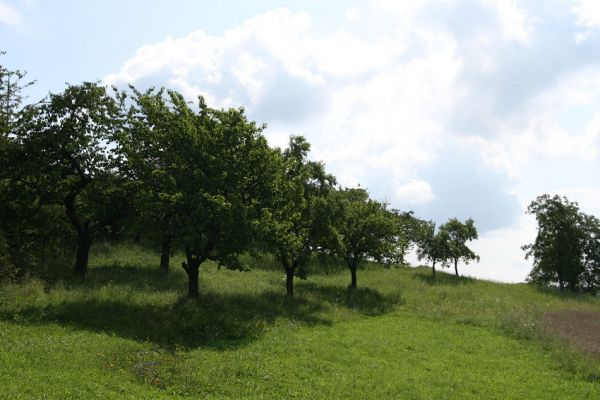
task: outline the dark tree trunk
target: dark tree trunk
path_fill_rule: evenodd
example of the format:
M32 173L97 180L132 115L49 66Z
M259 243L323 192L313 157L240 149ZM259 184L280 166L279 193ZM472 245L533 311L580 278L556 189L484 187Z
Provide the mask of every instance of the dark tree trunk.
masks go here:
M86 275L88 268L89 257L89 253L92 242L92 236L91 231L89 227L89 223L85 223L79 233L78 237L78 241L76 259L75 263L74 270L75 275L82 277Z
M210 252L209 250L205 249L205 251L199 255L195 253L187 246L185 248L187 263L182 261L182 268L186 271L188 278L188 297L194 299L199 297L199 273L200 267L202 263Z
M188 298L199 298L199 271L200 263L198 259L194 258L188 258L188 263L183 262L182 265L183 269L186 271L188 278Z
M170 247L171 241L170 237L166 236L163 240L161 244L160 269L161 273L166 275L169 271L170 256L171 246Z
M356 266L352 266L351 268L350 266L351 276L351 283L350 288L352 289L356 289L357 287L357 273L356 275L357 270Z
M432 271L433 275L432 275L435 280L436 271L435 267L436 261L437 260L433 260L432 265Z
M294 288L294 284L293 280L294 276L294 268L292 267L287 267L286 270L286 290L287 296L293 296Z
M455 274L458 278L459 277L458 268L457 270L457 265L458 259L456 259L454 260Z

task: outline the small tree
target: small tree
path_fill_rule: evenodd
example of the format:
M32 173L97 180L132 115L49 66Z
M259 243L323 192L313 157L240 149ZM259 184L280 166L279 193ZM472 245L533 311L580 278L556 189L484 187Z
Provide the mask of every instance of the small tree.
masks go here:
M416 245L419 243L420 237L421 221L414 217L413 211L403 212L392 208L391 212L391 216L394 222L394 226L393 245L395 249L393 257L393 263L401 266L406 265L405 258L406 254Z
M445 230L439 230L436 234L435 229L435 223L432 221L423 221L420 225L419 239L417 245L417 255L419 260L425 260L431 262L432 266L432 275L435 279L436 271L435 267L437 262L439 262L443 265L445 264L450 256L450 234Z
M448 243L448 259L451 260L454 265L455 273L457 277L459 276L457 266L459 261L463 261L465 264L469 264L471 261L475 261L479 262L480 258L472 250L467 247L466 242L474 240L478 238L478 234L472 219L468 219L463 223L455 218L451 218L448 222L440 226L440 231L444 231L447 232L449 238Z
M357 271L361 264L369 258L379 262L394 257L394 240L395 228L393 219L385 204L369 198L367 191L361 188L345 189L336 192L340 211L336 226L339 237L337 252L346 263L351 273L351 279L350 288L357 289Z
M273 185L274 195L270 197L267 208L263 209L260 225L261 237L282 265L286 273L286 290L288 296L292 296L294 291L293 278L299 271L301 277L305 276L305 268L312 252L322 246L332 234L331 215L328 211L327 198L335 182L334 176L326 174L323 163L306 160L311 145L301 136L292 136L288 147L281 155L281 166L277 169Z

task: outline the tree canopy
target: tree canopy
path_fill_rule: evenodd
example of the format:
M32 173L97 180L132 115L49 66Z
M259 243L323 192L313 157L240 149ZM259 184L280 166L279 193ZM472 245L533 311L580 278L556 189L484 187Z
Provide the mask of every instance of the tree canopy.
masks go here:
M534 283L544 285L557 285L561 289L566 288L572 290L597 288L600 259L600 224L597 218L581 212L577 203L569 201L566 197L554 196L544 194L536 198L529 206L527 212L536 218L538 230L534 243L528 244L522 247L526 252L525 258L533 258L533 266L528 279Z

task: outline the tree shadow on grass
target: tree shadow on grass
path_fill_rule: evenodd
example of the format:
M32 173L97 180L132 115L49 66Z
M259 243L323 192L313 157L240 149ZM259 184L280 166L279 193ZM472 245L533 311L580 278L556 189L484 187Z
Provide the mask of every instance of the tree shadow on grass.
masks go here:
M323 309L320 304L303 299L289 299L282 295L270 292L259 295L224 295L212 293L206 293L196 300L181 299L174 303L166 305L140 304L129 303L121 299L100 299L94 298L78 301L53 304L42 307L29 307L22 309L17 313L0 312L0 319L26 324L39 324L56 323L90 331L111 334L140 341L147 341L166 348L189 348L206 347L220 349L232 348L244 345L259 337L263 332L265 325L274 323L278 318L284 317L299 323L310 325L322 324L329 325L330 321L317 315Z
M171 270L168 274L164 274L157 268L150 268L141 264L133 263L107 263L90 268L86 277L83 279L75 277L67 281L67 285L71 287L78 287L83 286L87 288L95 288L105 286L111 284L125 284L137 289L150 289L154 291L167 291L176 288L185 287L186 283L185 275L177 271Z
M395 306L403 304L403 300L399 294L388 295L384 295L376 290L369 288L360 288L354 289L332 285L320 285L310 282L303 282L298 285L299 291L306 292L309 296L313 296L320 302L326 301L335 306L340 305L354 310L364 315L372 316L381 315L392 310Z
M436 271L435 279L432 275L431 269L427 268L418 268L413 275L413 279L417 279L421 281L430 285L454 285L471 284L476 282L477 280L473 278L461 276L457 277L456 275L440 271Z

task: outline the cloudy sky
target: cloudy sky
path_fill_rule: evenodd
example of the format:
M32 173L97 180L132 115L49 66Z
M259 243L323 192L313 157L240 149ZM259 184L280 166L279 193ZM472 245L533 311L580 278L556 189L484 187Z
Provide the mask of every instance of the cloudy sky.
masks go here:
M312 158L323 160L344 186L360 185L398 209L413 209L419 217L442 222L451 217L474 218L481 237L472 247L481 255L481 264L460 268L467 274L501 281L522 282L531 268L519 247L535 238L535 221L524 213L527 206L537 195L559 193L579 203L583 211L600 216L600 0L501 0L227 1L82 1L0 0L0 49L7 51L0 61L12 69L25 69L38 83L28 92L32 101L64 88L64 84L96 79L114 85L165 86L179 90L191 99L202 93L212 106L244 106L251 119L269 124L265 133L273 145L284 146L290 134L304 134L313 145Z

